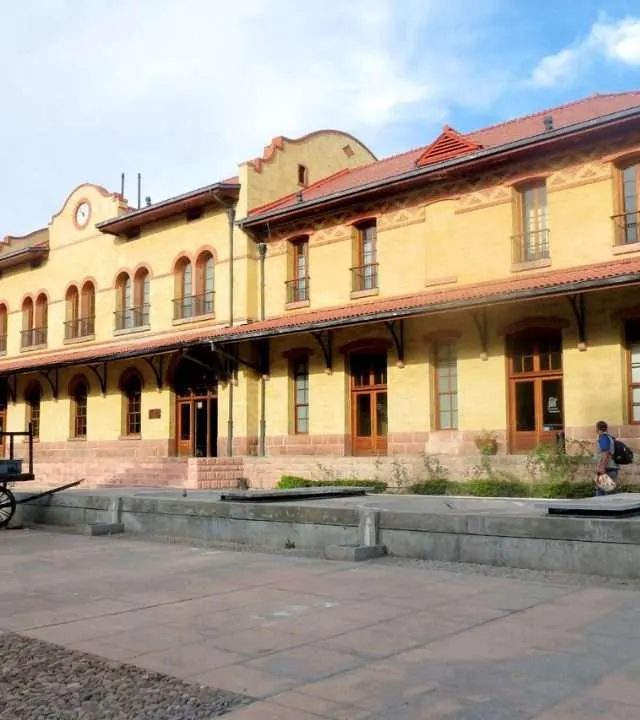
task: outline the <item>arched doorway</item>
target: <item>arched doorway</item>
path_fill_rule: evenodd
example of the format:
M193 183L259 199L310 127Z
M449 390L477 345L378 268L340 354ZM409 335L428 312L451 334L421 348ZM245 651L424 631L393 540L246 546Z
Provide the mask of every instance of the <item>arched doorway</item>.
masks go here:
M564 430L563 374L562 365L562 331L558 329L542 329L538 328L512 335L508 338L509 362L509 390L510 446L512 452L522 452L530 450L540 443L556 441L558 433Z
M215 457L217 453L218 427L218 403L217 392L218 380L221 370L218 356L207 348L194 348L183 354L178 360L173 374L172 383L176 398L176 451L179 456L202 457Z

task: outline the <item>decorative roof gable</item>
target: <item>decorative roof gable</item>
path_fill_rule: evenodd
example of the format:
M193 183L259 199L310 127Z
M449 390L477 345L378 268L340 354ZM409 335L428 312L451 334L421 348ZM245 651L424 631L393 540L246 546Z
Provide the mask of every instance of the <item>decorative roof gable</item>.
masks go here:
M427 146L423 153L419 156L416 162L416 166L420 167L464 155L474 151L482 149L483 146L468 139L454 129L449 126L445 126L442 133L439 136L431 145Z

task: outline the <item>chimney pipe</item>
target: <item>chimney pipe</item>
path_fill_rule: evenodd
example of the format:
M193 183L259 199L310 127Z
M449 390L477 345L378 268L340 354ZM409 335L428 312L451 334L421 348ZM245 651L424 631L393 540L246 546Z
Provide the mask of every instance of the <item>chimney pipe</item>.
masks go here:
M142 188L141 173L138 173L137 176L138 191L137 192L137 208L140 209L141 205L141 196Z
M124 198L125 186L125 174L123 171L121 174L121 191L120 193L122 198Z
M544 126L545 131L549 131L553 130L553 119L551 115L546 115L543 120Z

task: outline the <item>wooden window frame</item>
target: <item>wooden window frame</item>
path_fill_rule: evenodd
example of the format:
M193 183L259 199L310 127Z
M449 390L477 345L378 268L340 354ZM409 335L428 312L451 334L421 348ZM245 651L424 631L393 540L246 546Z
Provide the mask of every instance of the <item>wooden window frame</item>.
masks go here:
M640 317L634 317L625 321L623 329L624 333L625 367L626 380L627 410L627 416L628 424L633 425L640 425L640 417L634 421L633 404L633 389L640 389L640 382L634 383L632 377L633 364L632 363L632 346L637 345L640 349ZM630 328L636 328L635 334ZM635 337L628 337L631 335Z
M550 263L548 199L548 190L546 178L535 178L522 183L513 187L512 264L517 265L536 263ZM534 227L527 227L526 206L526 198L528 192L533 192L536 223ZM544 191L544 206L539 199ZM531 242L529 235L533 239L534 251L531 250ZM543 213L538 212L543 206ZM544 220L540 222L541 214Z
M293 431L294 435L309 435L310 388L310 365L309 356L305 354L301 354L290 358L290 369L292 393ZM307 385L301 389L306 393L306 403L298 403L298 383L301 378ZM301 418L299 412L300 408L306 408L306 429L301 429ZM300 368L304 368L304 372L300 372Z
M297 182L300 187L307 187L309 183L309 174L308 167L303 164L298 164L297 169Z
M88 407L89 385L84 376L79 376L72 380L69 387L69 395L71 402L71 438L79 440L87 438L88 424ZM80 389L84 389L84 394L79 393Z
M310 239L308 235L301 235L289 240L287 246L288 252L287 289L287 296L286 301L288 305L296 305L309 302L309 247ZM304 274L301 275L298 260L300 256L298 252L302 247L302 256L304 260Z
M136 438L141 437L142 431L142 394L144 385L143 380L139 372L134 369L129 369L122 374L120 381L120 387L123 398L123 436L129 438ZM132 393L130 385L133 382L137 382L137 388Z
M30 422L32 427L33 439L38 440L40 436L41 422L41 414L42 388L39 382L31 380L25 389L24 397L25 403L26 413L25 424L27 429Z
M6 353L7 347L8 321L8 309L6 303L0 303L0 354Z
M619 247L631 246L636 247L640 242L640 156L633 156L622 159L615 163L614 178L614 246ZM635 168L635 199L636 209L632 211L627 210L624 186L624 173L631 168ZM627 215L635 214L633 240L628 240L628 230Z
M434 384L435 406L435 428L439 431L455 431L459 430L459 413L458 370L458 347L456 341L441 341L434 346ZM443 348L452 348L455 362L455 381L456 387L455 391L440 391L440 380L442 371L440 367L440 353ZM452 398L455 397L456 408L455 413L455 423L452 422L449 427L444 427L441 421L441 415L442 397L445 396ZM449 414L453 417L453 411L449 409ZM448 376L450 382L452 375L450 372Z
M378 223L376 218L371 218L357 222L352 227L352 274L351 293L377 293L379 289L378 232ZM365 251L367 233L373 230L371 258L366 262Z

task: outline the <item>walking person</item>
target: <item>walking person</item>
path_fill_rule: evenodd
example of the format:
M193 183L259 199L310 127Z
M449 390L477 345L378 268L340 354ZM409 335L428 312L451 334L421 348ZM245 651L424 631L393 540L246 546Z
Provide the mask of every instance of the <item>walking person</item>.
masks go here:
M616 448L616 440L608 431L608 426L606 422L601 420L597 422L596 429L598 434L597 439L597 454L596 487L595 492L596 496L602 496L615 493L617 489L617 481L619 469L614 457Z

